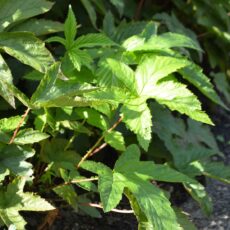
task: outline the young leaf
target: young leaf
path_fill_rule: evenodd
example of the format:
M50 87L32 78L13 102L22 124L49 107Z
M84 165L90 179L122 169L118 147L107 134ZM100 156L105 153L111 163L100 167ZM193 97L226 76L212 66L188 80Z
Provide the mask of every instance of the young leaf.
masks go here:
M45 72L48 68L53 62L54 61L52 56L49 51L45 48L45 44L40 40L36 38L33 34L25 32L3 32L1 33L0 34L0 48L4 50L5 52L14 57L23 63L32 67L41 72Z
M109 46L113 46L118 45L115 43L105 35L101 33L88 33L90 34L83 35L78 38L77 39L74 43L74 48L90 48L100 46L100 47Z
M46 12L50 10L53 4L53 3L50 2L45 0L35 0L37 1L31 0L0 0L0 16L1 14L0 23L0 31L2 31L10 25L16 22L21 21L22 21L29 18Z
M12 224L14 224L15 225L17 229L25 229L26 222L25 222L24 218L20 215L19 211L47 211L55 209L54 207L45 200L39 196L29 192L23 192L23 188L25 183L25 181L21 179L15 179L14 181L7 186L7 190L6 191L2 190L0 192L0 218L3 223L8 227Z
M66 40L66 49L68 50L72 46L77 33L77 28L76 19L73 11L71 5L69 5L69 8L67 18L64 25L64 32Z

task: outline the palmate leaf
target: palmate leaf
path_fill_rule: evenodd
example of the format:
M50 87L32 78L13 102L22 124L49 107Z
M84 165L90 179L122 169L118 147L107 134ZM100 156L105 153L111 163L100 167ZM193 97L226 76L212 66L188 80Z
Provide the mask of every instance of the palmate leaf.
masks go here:
M35 154L34 150L28 147L24 147L13 145L5 145L1 144L0 147L1 152L0 159L0 171L3 171L7 169L12 173L16 175L25 176L31 176L33 172L31 163L24 161L27 159L31 157Z
M185 114L189 116L193 119L209 124L213 124L208 115L201 110L201 105L199 101L195 95L190 91L183 84L178 82L173 76L162 78L168 75L189 64L188 63L187 60L176 58L160 56L148 58L141 63L138 67L136 72L137 86L138 92L140 96L148 98L152 98L156 99L160 103L166 105L172 110L176 110L183 114Z
M108 212L118 204L122 197L122 193L125 187L132 193L141 209L146 216L149 222L153 225L154 229L178 229L178 226L175 214L172 208L170 207L170 203L161 190L157 187L149 182L150 179L162 181L179 182L194 182L192 179L176 171L165 165L157 165L152 162L143 162L139 160L140 156L140 151L136 145L130 145L127 149L120 157L116 163L114 169L112 170L101 163L86 161L80 166L87 170L95 173L99 175L98 187L104 211Z
M175 118L168 110L156 103L151 103L150 107L154 112L155 116L153 116L153 124L155 128L152 130L164 141L166 148L172 153L174 163L177 168L181 170L185 170L191 162L207 158L220 152L217 146L217 144L209 128L209 127L194 121L189 120L187 124L180 118ZM171 124L170 126L167 124ZM186 126L188 127L186 130Z
M51 107L74 106L82 106L82 102L84 105L84 97L81 101L80 97L78 101L76 98L77 95L82 95L83 93L93 91L98 88L87 85L77 84L76 82L72 82L67 80L60 80L63 76L60 70L60 63L54 63L49 69L44 76L35 92L34 93L31 98L31 103L36 107ZM87 101L85 98L85 103L87 107Z
M0 0L0 27L0 31L2 31L6 28L13 23L27 19L32 17L46 12L50 10L53 4L54 3L44 0L35 0L37 1L31 0Z
M120 88L125 91L129 92L135 95L135 80L134 71L127 65L119 61L112 59L108 58L100 63L99 69L97 70L98 82L100 86L105 87L115 87Z
M124 40L123 47L128 51L148 51L161 50L168 49L176 47L182 47L194 49L200 51L200 48L198 44L188 37L187 37L183 35L169 32L161 35L155 35L146 40L146 38L142 35L135 35L129 38L125 41Z
M32 67L41 72L45 72L48 68L54 61L51 54L50 53L45 47L45 43L35 37L33 34L25 32L4 32L0 33L0 48L5 52L19 60L21 62Z
M5 191L2 189L0 192L0 218L3 223L8 227L12 224L16 226L16 229L21 230L25 229L26 222L25 222L24 218L20 215L19 211L47 211L55 209L54 207L45 200L39 196L29 192L23 192L23 188L25 184L25 180L23 179L15 179L14 181L7 186L7 190Z

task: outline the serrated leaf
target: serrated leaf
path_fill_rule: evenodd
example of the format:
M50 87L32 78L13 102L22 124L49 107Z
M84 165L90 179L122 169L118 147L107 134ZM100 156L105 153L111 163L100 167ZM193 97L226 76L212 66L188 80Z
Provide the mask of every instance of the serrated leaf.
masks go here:
M82 5L84 6L89 16L91 22L95 29L96 27L97 29L96 23L97 17L96 12L90 0L81 0Z
M77 201L78 197L72 185L62 185L55 187L53 190L56 194L64 200L76 210L78 210L78 205Z
M2 31L6 28L13 23L24 20L29 18L46 12L52 8L53 3L49 2L45 0L35 0L37 1L31 0L0 0L0 7L1 5L0 12L1 17L0 20L0 31Z
M53 62L54 61L52 56L49 51L45 48L45 44L40 40L36 38L33 34L25 32L3 32L1 33L0 34L0 48L4 50L5 52L19 60L21 62L32 67L41 72L45 72L48 68Z
M69 5L68 15L67 16L64 26L64 31L66 42L66 49L69 49L73 44L75 37L77 33L77 28L76 19L73 11L71 5Z
M13 174L23 176L29 176L33 175L32 164L25 161L27 159L33 156L35 153L33 149L26 147L22 147L14 145L5 145L1 144L0 147L1 151L0 160L0 169L2 170L9 169Z
M45 144L45 147L41 154L41 160L47 163L52 163L53 167L56 169L62 168L64 169L75 170L77 164L80 159L80 157L75 151L69 150L65 150L66 144L67 146L68 141L64 139L56 138L57 139L53 139L50 141L45 141L44 146Z
M2 132L6 132L15 130L18 126L18 125L22 118L20 117L22 116L12 116L14 117L5 118L1 119L0 122L0 129ZM22 125L23 127L24 122Z
M25 31L34 33L37 36L41 36L45 35L59 32L63 31L63 24L59 22L45 19L30 19L13 27L10 31L13 32Z
M54 207L45 200L39 196L32 193L27 192L25 193L23 192L23 188L25 183L23 179L15 179L14 181L7 186L7 190L5 191L1 188L0 195L0 218L3 222L8 228L11 224L15 225L17 229L22 230L20 229L25 229L25 225L26 223L22 216L20 215L19 211L47 211L55 209Z
M167 166L156 165L152 162L144 162L139 160L140 156L140 149L135 145L130 145L127 149L120 157L116 163L113 171L109 168L101 163L86 161L82 163L81 167L87 170L95 173L99 175L99 191L104 210L109 211L116 206L121 199L121 195L125 186L130 191L135 198L143 213L146 215L147 219L155 229L177 229L178 227L175 214L173 210L170 206L170 203L161 190L157 187L149 182L150 179L165 180L173 182L194 182L192 179L174 170ZM169 174L163 172L169 170ZM158 170L161 173L158 175ZM170 177L166 176L170 175Z
M208 97L209 99L225 108L227 107L225 105L215 91L212 84L207 76L205 75L200 67L196 65L191 63L192 64L180 70L179 71L179 72L182 76L184 78L187 80L201 91L204 95Z
M13 94L10 92L8 90L7 84L5 84L5 82L9 82L7 83L12 84L12 75L10 70L7 64L4 60L2 56L0 54L0 94L14 109L15 107L15 102Z
M159 80L180 69L188 65L190 63L185 59L177 58L165 56L149 56L151 57L145 59L138 67L136 71L136 85L137 91L140 96L149 96L154 90L154 88ZM166 91L168 90L163 90Z
M180 226L179 230L197 230L197 229L193 223L189 220L189 215L178 208L175 208L174 206L174 210L176 214L178 222L180 225Z
M106 143L107 143L114 148L120 151L124 151L125 149L125 145L124 138L122 134L123 133L121 133L117 131L112 131L110 132L104 132L104 138Z
M174 117L170 112L170 111L156 103L151 103L150 107L154 112L153 121L154 127L153 131L163 140L166 147L172 154L175 166L181 170L186 170L188 166L191 162L207 158L220 152L217 146L215 139L210 131L209 127L197 122L188 119L187 125L181 118ZM170 126L168 125L170 122Z
M204 175L221 181L225 183L230 184L230 167L226 165L225 166L223 162L203 162L205 163L201 163L201 167L199 168Z
M122 106L121 111L122 115L125 116L123 120L127 127L136 134L137 134L138 141L139 143L145 151L147 151L149 144L151 140L151 132L152 123L150 110L145 102L144 103L139 100L135 100L137 101L132 101Z
M77 39L74 43L74 48L90 48L100 46L100 47L107 46L113 46L117 44L112 41L112 40L105 35L101 33L88 33L90 34L83 35L78 38Z
M125 4L123 0L110 0L110 1L117 9L121 17L121 15L122 15L124 10Z
M148 51L161 50L173 48L178 47L182 47L194 49L200 51L200 47L191 39L190 38L183 35L169 32L161 35L155 35L150 38L146 41L145 37L135 35L135 36L128 39L123 43L124 48L125 48L129 51Z
M104 116L95 110L90 108L79 108L73 113L75 114L81 119L85 120L91 125L100 128L102 130L107 130L108 128L108 124L105 119Z
M98 78L99 85L103 87L116 87L131 93L135 95L136 94L135 85L135 78L133 70L127 65L119 61L112 59L108 58L100 64L99 68L96 74L97 74Z
M82 93L93 91L98 89L89 85L79 84L75 83L77 82L72 82L69 80L61 80L61 79L63 75L60 70L60 63L54 63L56 64L52 65L44 76L39 85L34 93L31 98L31 102L34 106L39 107L54 107L73 106L77 106L78 104L78 103L75 96L80 95L84 94ZM79 100L79 104L80 106L80 102Z
M211 198L206 192L204 186L197 182L193 183L185 183L184 185L186 189L190 194L193 198L193 199L197 201L200 206L205 214L210 215L211 215L212 211L213 211L213 207Z
M48 138L49 136L48 134L44 133L41 132L36 130L30 129L23 129L25 130L21 130L17 135L14 140L14 143L17 144L22 145L27 144L31 144L36 143Z

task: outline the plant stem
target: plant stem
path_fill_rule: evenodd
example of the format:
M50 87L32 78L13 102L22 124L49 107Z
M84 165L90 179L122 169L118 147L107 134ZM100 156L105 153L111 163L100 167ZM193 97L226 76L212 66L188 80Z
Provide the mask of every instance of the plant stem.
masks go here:
M129 210L123 209L124 210L117 209L113 209L110 211L114 212L126 214L131 214L135 212L133 210ZM94 203L80 203L80 205L94 207L98 208L103 209L102 205Z
M145 0L140 0L137 7L134 17L135 20L138 20L140 16L143 5Z
M97 141L88 151L81 159L77 166L78 169L82 163L88 158L93 155L97 152L99 151L107 145L108 144L103 145L105 144L102 145L98 148L97 148L104 138L104 135L102 135ZM120 124L123 119L122 115L114 124L111 128L107 130L107 132L111 132L114 129Z
M27 108L27 109L24 114L23 114L21 119L15 131L14 132L12 137L11 138L9 142L9 144L12 144L17 135L18 132L20 128L28 114L30 110L30 108Z

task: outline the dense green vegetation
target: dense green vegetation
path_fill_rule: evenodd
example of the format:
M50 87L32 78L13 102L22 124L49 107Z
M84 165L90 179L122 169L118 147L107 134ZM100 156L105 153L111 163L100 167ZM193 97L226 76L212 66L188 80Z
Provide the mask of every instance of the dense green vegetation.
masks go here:
M138 229L154 229L158 230L181 229L196 229L183 212L170 203L170 191L163 190L162 183L181 183L189 194L196 200L207 215L212 212L212 203L202 184L197 180L198 176L212 177L225 183L230 183L230 169L221 162L212 162L211 157L215 155L223 156L210 129L210 125L214 125L209 115L213 107L221 106L224 110L229 110L230 98L229 73L230 27L230 2L226 0L187 0L156 1L114 0L49 1L43 0L0 0L0 93L1 97L0 143L0 225L15 229L25 229L26 223L19 211L48 211L56 208L55 197L60 197L77 211L93 217L101 216L96 208L90 206L96 195L100 196L100 206L106 213L115 208L124 196L128 198L139 223Z

